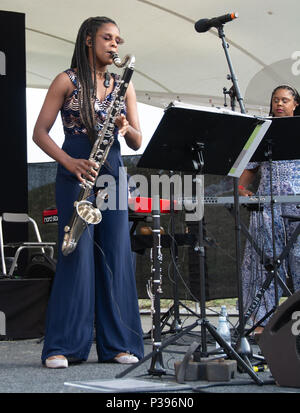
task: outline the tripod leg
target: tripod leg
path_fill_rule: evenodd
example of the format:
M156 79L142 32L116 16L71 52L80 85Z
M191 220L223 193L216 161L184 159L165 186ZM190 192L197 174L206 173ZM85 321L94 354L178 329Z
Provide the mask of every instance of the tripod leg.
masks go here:
M173 327L169 321L170 318L173 317L174 310L174 306L171 306L166 313L163 314L160 320L161 326L161 334L173 333L174 332ZM152 332L152 328L148 333L144 334L144 338L148 338L151 337ZM170 330L166 331L163 331L166 325L170 327Z
M268 313L255 324L248 330L246 334L247 336L251 334L258 326L260 326L263 321L270 317L272 313L276 310L276 306L274 306Z

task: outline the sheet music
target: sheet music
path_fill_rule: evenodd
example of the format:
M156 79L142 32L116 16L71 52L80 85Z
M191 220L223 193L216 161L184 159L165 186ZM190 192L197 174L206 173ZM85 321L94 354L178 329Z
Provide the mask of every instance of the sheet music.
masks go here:
M228 176L239 178L249 162L252 156L262 140L270 126L273 121L265 119L266 120L261 120L261 123L257 125L250 136L245 145L228 174Z
M251 118L253 118L253 116L252 115L248 115L240 112L236 112L229 109L227 109L223 107L209 107L197 105L190 104L185 102L177 101L175 100L170 103L166 109L171 108L169 107L174 107L186 109L196 110L201 111L208 112L231 115L240 116Z

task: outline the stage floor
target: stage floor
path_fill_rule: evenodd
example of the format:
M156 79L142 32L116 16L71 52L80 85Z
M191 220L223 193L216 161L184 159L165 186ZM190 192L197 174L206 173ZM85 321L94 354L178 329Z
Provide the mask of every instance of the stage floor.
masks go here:
M43 342L39 339L0 341L0 393L29 393L33 394L62 393L102 393L100 400L111 400L113 396L107 394L101 387L104 381L110 379L115 389L107 392L121 397L122 387L128 383L129 387L126 391L128 399L128 393L135 393L131 397L142 397L147 400L147 394L157 393L157 382L161 384L160 388L162 393L168 393L173 397L185 397L183 393L188 393L196 401L200 395L214 393L223 394L238 394L242 395L257 394L275 394L292 393L300 395L300 388L287 388L272 384L257 385L251 378L248 373L237 373L235 378L226 383L202 381L192 382L185 382L184 386L176 382L174 370L174 362L183 359L184 353L192 342L199 339L200 326L193 330L193 336L183 336L176 343L166 347L162 354L163 361L167 374L160 377L153 377L148 372L151 362L151 358L140 365L121 378L115 377L122 372L127 371L128 367L112 363L98 364L95 345L93 344L88 361L82 364L72 365L67 369L52 370L41 366L40 358ZM151 327L151 318L150 314L143 314L142 319L144 332L148 332L149 327ZM270 381L271 377L270 371L256 373L263 381ZM150 338L145 338L145 355L151 353L152 347ZM192 317L186 317L184 326L190 325L196 320ZM140 390L138 386L134 385L135 380L141 380L144 388ZM257 353L259 349L256 344L252 344L253 353ZM163 336L162 342L175 334L170 333ZM209 351L213 344L207 343ZM136 396L139 392L142 396Z

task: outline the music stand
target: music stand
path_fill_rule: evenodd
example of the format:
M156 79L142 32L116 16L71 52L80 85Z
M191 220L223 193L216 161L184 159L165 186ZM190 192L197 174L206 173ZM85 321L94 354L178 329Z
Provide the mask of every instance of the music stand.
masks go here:
M194 107L173 101L166 110L163 117L137 166L144 168L169 170L195 173L201 175L206 174L227 175L239 177L263 137L271 122L226 110L211 108ZM219 335L214 327L205 318L205 275L202 219L199 219L199 235L200 288L200 298L201 318L191 326L182 331L161 345L161 350L197 326L201 325L201 335L202 347L207 346L203 339L207 329L229 357L235 359L242 370L247 372L257 384L263 384L262 380L257 377L253 370L225 340ZM151 353L117 377L121 377L151 357Z
M203 156L203 163L200 174L228 175L234 177L239 178L264 136L271 124L272 120L259 119L252 116L237 113L226 109L210 108L192 105L175 101L170 103L167 109L137 166L144 168L150 168L180 171L187 173L199 173L197 166L199 159ZM240 312L240 329L244 328L241 284L240 280L241 275L237 273ZM237 260L240 260L239 253L237 249ZM234 213L240 212L236 208ZM198 235L202 237L202 231Z
M163 116L147 147L137 165L137 167L180 171L196 173L195 165L199 160L199 144L204 145L203 156L204 165L201 174L228 175L234 177L240 176L270 125L272 121L234 112L230 110L189 105L175 101L170 103Z
M261 162L269 160L269 148L271 147L272 160L290 160L299 159L300 148L297 144L296 134L300 127L300 116L293 116L291 117L278 117L266 118L271 120L271 124L258 147L255 151L251 159L251 162Z

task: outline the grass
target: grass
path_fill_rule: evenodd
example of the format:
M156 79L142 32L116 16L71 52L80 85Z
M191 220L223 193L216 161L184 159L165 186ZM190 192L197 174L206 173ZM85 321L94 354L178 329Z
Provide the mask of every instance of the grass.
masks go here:
M209 301L206 302L206 307L221 307L221 305L226 305L227 308L236 308L236 303L237 299L235 298L229 298L227 299L217 299ZM151 306L151 302L150 299L140 299L139 302L139 308L142 310L150 310ZM174 301L171 299L162 299L161 298L160 303L161 308L168 308L172 306ZM188 307L192 307L191 308L195 307L195 301L179 300Z
M206 308L219 308L223 305L226 305L227 309L236 309L237 307L237 298L229 298L225 299L219 299L211 300L206 302ZM140 310L150 310L151 308L151 303L150 299L139 299L139 306ZM170 308L173 304L175 300L169 299L162 299L161 298L160 303L161 308L166 309ZM195 308L195 302L193 301L183 300L179 300L189 308ZM287 298L288 297L281 297L280 302L279 300L279 305L283 303Z

